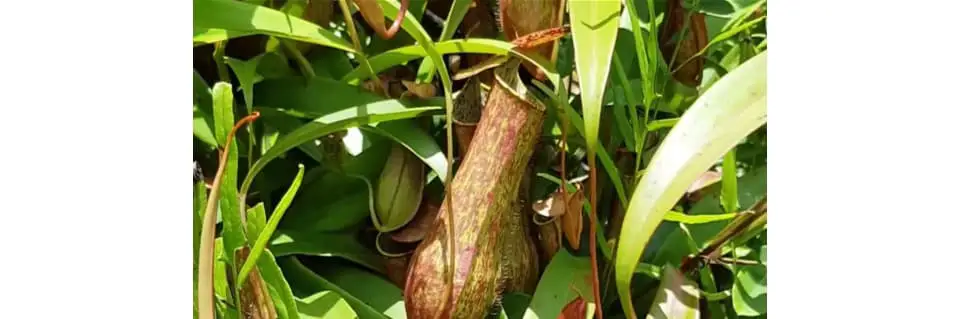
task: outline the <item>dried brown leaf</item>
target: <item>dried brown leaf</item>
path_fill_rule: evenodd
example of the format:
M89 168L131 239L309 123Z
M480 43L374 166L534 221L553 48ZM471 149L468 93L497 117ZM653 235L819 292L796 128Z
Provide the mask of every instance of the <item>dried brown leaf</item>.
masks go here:
M566 213L562 215L561 220L563 232L568 242L574 250L578 250L580 246L580 238L583 229L582 208L583 202L585 198L583 191L578 186L578 190L573 194L569 194L569 199L566 204Z

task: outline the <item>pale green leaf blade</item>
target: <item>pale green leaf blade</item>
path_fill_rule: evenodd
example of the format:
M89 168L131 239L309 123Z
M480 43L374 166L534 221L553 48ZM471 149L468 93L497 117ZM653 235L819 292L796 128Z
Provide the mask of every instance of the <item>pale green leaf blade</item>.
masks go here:
M688 279L681 273L672 266L668 265L663 270L660 285L652 307L646 317L649 319L684 319L688 318L695 319L700 318L699 308L699 290L694 282Z
M354 52L351 45L331 32L315 24L297 17L269 8L233 0L195 0L193 4L193 12L194 44L212 43L250 34L262 34L316 44L350 52Z
M618 242L628 242L632 244L618 246L615 259L617 287L624 309L629 312L633 311L630 290L630 283L635 268L647 243L667 212L685 192L695 179L742 139L766 122L766 52L756 56L723 78L701 96L681 118L663 141L631 197L623 223L624 227Z
M576 64L578 72L585 126L585 137L589 153L594 153L597 145L601 110L604 90L605 90L618 29L620 13L620 1L612 0L597 0L591 1L573 0L569 2L570 10L571 29L573 38Z
M298 298L297 303L301 318L310 319L346 319L357 318L357 315L346 301L338 293L331 291L323 291L301 299Z
M692 215L685 214L673 211L670 211L665 214L664 220L674 222L689 224L702 224L733 219L738 214L734 213L718 214Z

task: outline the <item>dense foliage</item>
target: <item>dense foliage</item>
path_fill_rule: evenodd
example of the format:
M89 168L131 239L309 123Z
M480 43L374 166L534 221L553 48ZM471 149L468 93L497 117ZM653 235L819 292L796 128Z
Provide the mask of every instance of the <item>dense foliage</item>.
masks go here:
M456 314L475 313L510 318L609 318L766 317L766 1L748 0L290 0L194 0L194 315L199 318L412 318L411 309L457 309ZM443 266L467 270L463 284L439 269ZM480 203L487 195L494 204L465 208L450 203ZM490 190L490 194L451 193L450 189ZM447 288L425 294L421 283ZM442 296L458 294L455 305ZM525 106L539 111L517 114Z

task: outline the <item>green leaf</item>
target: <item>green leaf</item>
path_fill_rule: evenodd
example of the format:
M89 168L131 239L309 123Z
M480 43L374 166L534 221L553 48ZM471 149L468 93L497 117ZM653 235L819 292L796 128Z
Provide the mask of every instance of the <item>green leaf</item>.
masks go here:
M218 144L213 132L213 117L211 113L213 109L211 91L205 82L196 70L194 70L193 81L193 101L194 105L193 112L193 131L194 136L211 146L215 147Z
M720 214L696 215L689 215L673 211L668 211L663 220L688 224L699 224L710 223L718 221L729 220L733 218L738 214L734 213Z
M259 203L247 211L247 225L248 245L252 246L263 231L266 225L266 218L264 205L263 203Z
M443 91L444 104L446 117L449 121L452 117L453 100L452 99L452 82L447 68L441 55L436 48L432 39L419 22L417 18L412 16L412 12L407 11L404 20L401 26L403 30L416 40L418 45L422 47L426 54L438 69L441 79ZM394 0L380 0L381 4L383 4L384 14L388 16L396 16L400 8L400 4ZM453 142L452 129L452 125L447 125L447 146L448 152L452 152ZM447 160L452 163L452 157Z
M336 267L338 271L343 270L343 275L329 278L319 275L303 264L295 257L284 257L278 260L284 273L290 280L295 295L301 299L321 291L332 291L344 298L361 318L374 318L381 319L392 318L397 319L406 318L402 297L400 289L378 276L355 269L343 267ZM347 286L341 287L340 284L346 280L353 280L354 282Z
M280 136L288 134L305 123L300 119L278 111L270 109L260 109L261 115L261 119L266 123L265 127L267 128L264 133L264 138L267 139L272 128L272 136L269 141L263 142L261 154L264 154L275 145ZM319 163L324 162L324 156L323 152L318 145L311 141L297 145L297 148Z
M688 279L674 267L667 265L663 270L663 274L659 288L652 307L646 318L667 319L690 318L699 318L699 290L694 282Z
M312 141L320 137L349 128L373 123L412 118L430 113L440 109L436 107L409 107L388 103L376 103L352 107L327 114L312 121L281 137L272 148L267 151L251 168L241 187L241 193L246 194L254 178L267 163L293 148L301 144Z
M354 52L351 45L331 32L303 19L269 8L233 0L198 0L193 2L193 12L194 44L204 44L218 42L232 38L254 34L261 34L300 41L338 49L349 52Z
M275 306L284 308L278 310L278 314L285 312L288 318L295 319L299 319L297 303L294 298L292 290L278 264L274 256L269 249L265 249L262 256L257 261L257 266L263 280L271 289L271 293L277 295L274 298L275 304L278 298L280 303Z
M605 170L613 183L619 200L622 202L627 202L623 183L619 170L606 150L602 147L596 149L596 154ZM554 106L563 108L569 121L579 133L582 137L585 133L583 120L568 102L551 92L540 82L534 81L534 84L542 90L545 94L549 96ZM549 78L550 73L547 73Z
M253 104L253 86L264 78L257 73L257 68L260 60L267 52L245 61L236 59L235 58L225 57L225 62L233 71L239 82L244 95L244 99L247 110L252 110Z
M507 318L513 318L518 319L522 318L532 299L532 296L521 293L506 293L501 300L502 306L502 314Z
M515 50L515 45L509 42L491 39L473 38L471 39L460 39L438 42L435 47L439 54L453 54L466 53L483 54L504 55L511 54L532 63L545 70L552 83L559 83L559 77L549 61L548 62L538 55L527 55ZM372 57L369 60L374 72L380 72L396 65L427 56L425 49L417 45L394 49ZM363 68L356 68L340 80L346 83L356 84L362 79L369 76L368 71Z
M453 0L440 36L438 41L445 41L451 39L458 26L459 26L469 9L473 1L469 0ZM425 60L419 67L417 78L426 83L431 82L436 68L432 60Z
M725 154L722 161L722 202L724 209L727 213L734 213L738 211L739 207L737 185L736 146Z
M373 271L384 272L385 266L382 257L372 250L361 244L357 239L357 234L352 231L326 232L305 232L283 230L271 243L271 249L278 256L301 255L307 255L325 257L340 257L356 263Z
M318 179L305 186L299 200L293 203L287 216L279 227L285 231L292 231L305 233L339 231L358 225L370 216L370 192L366 183L362 180L351 175L375 177L385 160L387 153L378 147L364 152L343 169L350 171L348 175L338 172L328 172ZM360 170L369 170L369 173L361 173Z
M669 209L673 207L693 181L738 142L766 121L766 52L760 54L729 74L705 92L683 116L666 137L654 156L644 175L636 187L627 208L623 223L632 227L624 227L618 242L628 242L633 244L618 246L615 260L617 286L625 312L633 312L630 291L630 282L635 268L649 240Z
M603 94L607 82L613 50L615 45L620 15L620 1L596 1L569 1L571 26L574 45L576 65L578 72L585 127L584 136L586 140L589 156L593 156L597 145Z
M583 294L582 298L589 303L593 303L592 287L591 278L592 278L590 260L586 258L573 256L563 247L549 262L538 284L524 318L557 318L565 306L580 295L570 287L572 285Z
M345 300L338 294L332 291L323 291L301 299L297 299L297 303L301 318L320 319L342 319L357 318L357 315Z
M218 299L232 300L232 295L230 292L227 277L227 264L226 257L224 253L224 249L223 238L216 238L214 245L214 293Z
M412 120L400 120L382 123L376 126L363 126L361 129L379 134L388 138L402 145L413 153L432 169L443 182L446 178L448 169L445 155L435 140Z
M627 0L625 11L629 17L631 30L634 38L633 42L638 60L639 70L644 78L643 85L640 90L642 97L643 104L649 109L655 98L656 94L654 85L657 83L657 76L660 56L658 52L659 46L656 39L656 25L661 22L654 19L654 13L652 1L647 0L647 6L637 7L635 1ZM641 18L642 13L647 13L646 21ZM656 23L648 23L653 20ZM641 12L640 8L644 8Z
M306 58L310 63L318 76L327 77L334 80L338 80L348 73L353 70L353 66L346 52L328 48L317 48L310 51Z
M391 99L385 98L354 85L350 85L330 79L318 77L308 80L298 77L289 77L279 79L263 81L257 85L256 91L257 97L256 106L275 109L289 115L307 119L313 119L353 107L379 105L392 108L413 107L433 107L439 110L443 106L434 100L420 101Z
M253 268L254 262L259 259L260 255L264 250L273 233L296 194L301 184L304 172L304 167L301 163L298 167L298 172L287 192L283 196L271 215L269 221L264 228L262 233L257 237L256 241L251 250L249 257L243 265L239 272L238 279L238 286L242 285L250 272Z
M237 196L237 186L238 152L235 140L229 151L228 158L224 172L220 191L219 206L223 223L223 234L225 251L232 252L246 243L240 215L240 203ZM213 91L214 117L216 138L221 146L225 145L227 136L234 126L232 86L228 83L219 82L214 85ZM228 261L231 265L234 258L233 254L225 254Z
M742 266L737 268L736 277L732 293L733 306L738 315L745 316L758 316L766 313L767 284L766 283L766 266Z

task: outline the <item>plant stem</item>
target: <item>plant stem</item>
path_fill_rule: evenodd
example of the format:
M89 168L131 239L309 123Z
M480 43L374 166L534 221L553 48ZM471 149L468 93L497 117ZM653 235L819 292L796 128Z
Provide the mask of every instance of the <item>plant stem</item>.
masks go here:
M376 73L370 64L362 50L362 46L348 5L346 0L338 0L338 3L342 12L352 43L356 52L356 57L362 66L367 69L371 79L374 83L374 87L381 92L384 96L388 96L388 93L380 81Z
M589 245L591 265L593 294L596 307L596 319L603 319L602 305L600 291L598 267L596 247L596 237L599 211L597 209L597 188L596 167L595 153L588 155L588 164L590 168L590 199L594 214L590 214L590 220Z
M316 76L312 66L309 62L297 48L294 44L287 40L282 39L278 39L285 49L291 54L305 76L309 80Z

